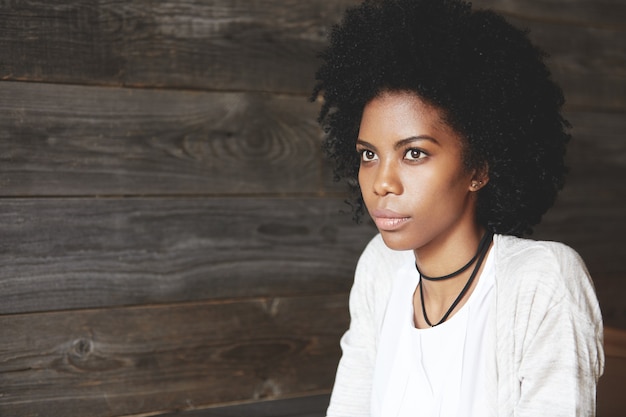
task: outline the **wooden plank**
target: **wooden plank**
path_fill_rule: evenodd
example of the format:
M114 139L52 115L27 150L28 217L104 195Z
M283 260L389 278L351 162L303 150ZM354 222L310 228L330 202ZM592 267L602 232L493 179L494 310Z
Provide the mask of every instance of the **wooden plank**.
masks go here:
M626 403L624 400L624 388L626 385L626 331L612 328L605 328L604 340L606 359L605 372L599 382L598 389L598 417L621 417L626 415Z
M626 330L609 327L604 327L604 342L605 352L606 356L615 357L626 359Z
M626 385L626 358L620 357L607 357L605 373L598 383L597 406L598 417L623 417L626 413L626 403L624 400L624 388Z
M190 87L204 89L270 91L309 94L313 83L313 75L318 63L316 55L324 44L331 24L338 20L346 5L355 4L354 0L327 1L269 0L261 2L249 0L214 0L210 1L186 0L167 1L133 0L92 1L82 0L56 2L30 0L26 1L5 1L0 3L3 32L0 41L3 58L0 64L0 79L54 82L140 86Z
M333 183L327 166L320 167L320 131L315 122L318 106L296 98L280 96L236 93L197 93L155 90L137 90L0 82L0 93L14 99L0 103L0 194L5 196L28 195L82 195L288 193L342 192L344 187ZM570 112L575 129L583 129L586 140L595 148L618 147L625 129L622 113ZM571 165L580 164L589 170L589 145ZM615 159L622 153L610 153L605 156ZM602 164L590 169L604 169ZM603 157L599 152L594 158Z
M298 2L215 1L210 4L200 4L192 0L148 4L147 0L119 1L96 4L82 0L61 5L37 1L3 3L5 8L1 10L7 34L0 39L0 47L8 57L0 65L0 79L139 86L158 86L236 90L273 91L308 94L313 82L313 73L318 64L315 55L323 47L330 24L338 20L346 6L356 4L354 0ZM623 51L625 47L623 37L625 6L614 0L601 2L579 1L563 6L562 2L479 2L477 6L491 6L508 15L513 23L532 29L532 37L552 55L550 65L567 94L571 106L600 108L625 108L624 66Z
M555 79L561 86L564 92L568 109L580 109L626 112L626 61L624 53L626 49L626 39L623 29L617 30L609 28L579 27L565 25L561 26L543 22L526 22L531 31L531 38L549 54L548 64ZM623 14L622 19L626 18Z
M339 214L345 205L341 199L264 199L243 198L198 198L20 199L0 200L0 291L2 295L0 314L80 308L179 302L207 299L281 295L343 293L350 288L357 257L375 230L354 224L349 215Z
M100 306L167 302L252 295L293 294L307 292L330 293L350 288L354 265L363 247L374 232L372 227L353 225L349 215L338 214L344 207L342 200L250 199L190 199L67 199L5 200L0 202L0 232L4 238L0 253L0 286L3 296L0 312L6 313ZM624 293L624 268L621 258L624 252L623 206L582 206L562 200L547 216L534 237L564 241L580 252L594 277L607 323L626 328L626 310L619 294Z
M148 195L305 193L314 194L321 192L323 181L328 182L320 164L321 131L316 122L318 107L301 97L246 93L206 93L183 91L90 87L29 83L0 82L0 96L12 98L0 101L0 196Z
M623 30L626 26L626 4L621 0L475 0L471 2L475 8L490 8L509 16L515 16L527 20L537 20L576 26L609 27Z
M327 394L320 394L301 397L256 402L210 408L206 409L177 412L160 415L160 417L239 417L243 416L248 417L325 417L331 395Z
M587 0L564 1L554 0L528 1L498 0L480 0L472 3L478 8L491 8L505 15L512 24L523 29L530 29L530 38L551 56L547 61L555 79L563 88L569 108L578 109L615 110L622 111L626 110L626 61L624 53L626 49L626 37L622 36L626 28L626 4L620 0L605 0L601 1Z
M476 8L491 8L505 15L510 22L519 27L530 29L532 39L551 56L547 61L555 78L562 87L566 96L568 107L580 109L626 110L626 86L624 50L626 50L626 40L623 33L626 28L626 4L620 0L572 0L568 1L554 0L527 1L507 0L479 0L472 2Z
M156 307L120 308L20 315L0 316L0 379L3 385L0 400L0 415L63 417L104 417L192 409L219 403L253 399L258 400L328 392L332 384L339 355L339 337L348 325L347 294L286 298L254 299L229 302L191 303Z

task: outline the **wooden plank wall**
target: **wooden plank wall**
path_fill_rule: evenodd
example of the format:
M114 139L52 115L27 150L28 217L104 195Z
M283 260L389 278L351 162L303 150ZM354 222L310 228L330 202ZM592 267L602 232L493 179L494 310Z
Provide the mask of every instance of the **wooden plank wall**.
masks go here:
M372 226L352 224L341 186L334 184L319 151L321 134L315 122L317 106L307 102L319 48L323 45L330 26L353 0L281 0L55 1L0 1L0 309L0 416L133 416L196 409L219 404L325 393L330 389L339 352L338 339L347 326L347 296L357 255L374 232ZM581 252L595 279L607 325L626 328L625 244L626 104L626 6L617 0L480 1L474 4L498 8L514 22L527 27L551 55L550 65L568 96L567 112L576 135L569 157L572 172L569 185L536 236L565 241Z
M0 416L126 416L187 410L225 403L324 393L330 388L339 356L338 339L347 326L346 298L358 252L373 233L373 228L357 227L338 211L347 210L342 192L322 163L316 105L308 103L318 51L347 2L307 1L132 1L0 2L0 150L0 263Z

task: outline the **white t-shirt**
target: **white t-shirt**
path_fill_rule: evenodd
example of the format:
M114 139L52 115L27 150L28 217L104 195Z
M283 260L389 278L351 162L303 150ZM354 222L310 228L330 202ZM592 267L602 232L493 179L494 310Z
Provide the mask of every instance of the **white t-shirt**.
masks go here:
M377 356L374 374L372 400L381 402L373 410L380 409L380 417L467 417L488 415L486 408L489 400L486 396L485 353L493 350L486 345L493 339L486 337L489 312L494 294L494 272L492 256L487 256L484 268L473 291L464 305L450 318L440 325L426 329L417 329L414 325L413 295L420 279L419 274L413 265L403 268L394 283L382 328L383 338L391 343L382 344ZM377 376L390 372L383 380L389 381L387 387L377 383Z

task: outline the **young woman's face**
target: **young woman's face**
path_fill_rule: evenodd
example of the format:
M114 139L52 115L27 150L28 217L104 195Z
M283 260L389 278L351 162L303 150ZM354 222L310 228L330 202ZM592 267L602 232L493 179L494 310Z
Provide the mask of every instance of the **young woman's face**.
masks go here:
M369 102L364 108L356 148L361 158L359 174L359 183L366 207L387 245L396 250L417 250L427 245L476 229L475 216L475 188L471 184L475 174L467 170L463 165L461 139L442 119L438 110L426 104L413 94L401 92L387 92Z

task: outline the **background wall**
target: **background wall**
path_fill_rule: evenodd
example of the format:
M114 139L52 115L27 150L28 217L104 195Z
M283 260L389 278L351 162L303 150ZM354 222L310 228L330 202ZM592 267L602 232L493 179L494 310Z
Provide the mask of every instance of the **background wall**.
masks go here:
M207 407L224 403L313 395L330 391L339 354L338 339L348 324L347 297L357 256L374 232L372 226L352 224L341 186L334 183L319 151L321 134L315 122L318 106L307 102L316 65L316 54L325 41L330 26L353 0L294 0L43 1L0 1L0 396L0 416L130 416ZM567 112L575 138L568 157L572 170L567 187L535 237L566 241L583 255L594 278L607 325L626 330L625 196L626 152L626 4L617 0L478 1L474 5L496 7L514 23L532 29L532 35L552 56L549 63L568 96ZM617 397L607 396L599 406L609 416ZM624 369L626 353L615 349L615 369Z

